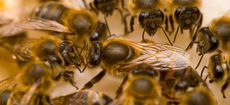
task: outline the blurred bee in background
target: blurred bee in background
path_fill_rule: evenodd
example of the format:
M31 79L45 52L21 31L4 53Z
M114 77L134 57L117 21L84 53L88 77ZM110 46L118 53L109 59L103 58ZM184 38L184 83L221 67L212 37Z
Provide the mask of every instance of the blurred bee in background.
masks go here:
M85 64L81 55L79 51L75 48L71 42L65 40L61 40L60 38L53 36L47 36L37 39L30 39L25 41L21 43L17 43L14 45L7 45L6 43L11 41L13 41L9 39L1 42L5 45L4 46L11 50L13 53L12 55L19 66L19 67L23 67L28 63L35 60L39 60L44 62L52 71L52 78L55 80L65 79L63 80L69 82L77 89L76 83L74 80L74 76L73 65L81 72L82 72L86 69L81 69L80 66L85 65ZM17 35L16 36L12 36L10 37L15 37L11 39L15 39Z
M217 101L216 99L210 90L208 90L204 87L201 86L197 87L191 91L188 92L184 94L183 95L180 100L180 105L217 105Z
M221 93L222 93L224 98L226 98L224 91L228 88L230 80L229 71L229 67L226 60L225 59L221 52L217 52L219 53L213 55L210 57L208 66L204 66L201 72L201 78L205 69L208 69L208 74L206 78L209 77L210 79L210 83L214 82L218 83L219 82L225 81L226 82L222 85L221 89Z
M114 37L116 38L111 38L102 43L98 43L99 47L91 47L94 48L90 50L97 50L95 51L90 51L89 56L96 57L94 58L98 57L98 59L97 60L93 59L95 61L88 61L93 63L89 63L92 67L99 66L103 68L103 70L99 73L97 75L84 85L83 89L91 88L94 84L101 80L107 71L108 73L117 76L121 76L126 75L128 71L137 65L142 63L146 63L154 67L155 68L153 69L166 71L170 69L178 70L183 69L190 65L189 58L189 54L183 50L179 48L172 46L160 44L152 43L146 43L136 42L126 39L118 37ZM96 53L91 53L94 52Z
M219 18L214 19L209 26L210 31L212 32L215 37L217 37L218 41L219 39L220 45L220 50L222 50L222 51L227 53L226 55L228 56L230 49L229 51L229 46L230 44L227 42L229 42L230 30L230 14L229 10L226 14Z
M99 92L92 90L82 90L80 91L79 91L75 93L65 96L58 97L53 99L54 104L59 105L110 105L110 103L114 100L108 96L107 95L100 92Z
M77 10L78 9L73 9L66 7L62 4L58 2L49 2L47 3L46 3L37 8L34 13L33 16L38 18L51 20L56 21L69 28L68 29L73 33L78 35L76 36L80 39L84 38L84 37L89 35L96 26L97 24L97 18L94 17L96 17L95 14L85 9L81 9ZM49 11L46 10L48 9Z
M11 83L13 84L7 83L11 85L11 86L6 88L2 90L1 94L2 100L8 104L6 105L39 105L49 99L48 93L51 86L52 86L52 82L51 71L43 62L38 61L34 61L27 64L21 69L23 71L14 76L15 77L11 77L13 82ZM46 96L45 100L41 99L43 98L41 97ZM35 104L35 102L40 102L40 104L39 103ZM4 96L6 95L8 95L8 97ZM41 95L42 96L37 96L37 95Z
M168 28L168 19L166 22L166 31L168 31L170 33L174 32L174 22L175 20L178 24L174 37L173 42L175 42L179 29L181 30L181 33L183 33L183 30L189 30L190 34L190 36L193 42L196 38L196 34L200 27L201 27L203 16L199 9L200 5L201 5L201 1L199 0L167 0L167 12L169 12L169 22L171 26L171 32ZM191 45L187 47L191 47L193 45Z
M4 90L0 92L0 105L7 105L7 102L11 94L11 90Z
M161 91L161 87L159 83L160 78L160 74L159 71L156 70L150 65L144 63L142 64L136 65L128 74L128 76L123 83L120 88L122 88L122 91L121 96L117 97L118 98L114 103L113 105L160 105L161 103L162 94Z
M14 35L22 31L29 30L46 30L55 32L59 32L65 34L64 36L67 34L73 34L75 35L68 39L70 40L76 41L78 42L78 46L82 44L79 42L84 42L84 40L80 40L83 38L87 36L94 29L97 24L97 19L95 14L87 10L83 9L75 9L69 8L58 2L47 2L43 4L42 4L32 13L32 17L30 19L20 22L9 24L6 25L0 28L1 37ZM73 37L78 37L76 38L71 38Z
M126 35L128 33L127 22L125 18L125 16L122 10L121 8L120 10L119 4L121 4L121 5L124 9L124 0L93 0L93 1L89 3L90 9L96 13L97 14L99 14L100 11L104 16L105 22L107 23L106 17L111 16L114 12L116 10L119 12L121 16L121 20L124 25L124 31ZM85 0L81 0L84 2L86 8L88 8L88 6ZM109 28L108 29L109 31Z
M161 0L129 0L129 6L131 13L132 11L132 16L130 22L130 28L131 32L134 31L133 24L134 26L135 17L139 16L138 17L139 22L142 28L144 28L142 35L142 40L145 41L144 34L146 32L151 36L153 36L159 28L161 28L170 44L172 45L172 43L169 38L167 34L162 26L162 25L165 21L165 15L162 11L161 8L163 5L163 1Z
M181 96L182 95L190 90L200 86L206 87L208 89L207 85L202 79L196 71L190 66L184 69L178 70L176 70L160 71L161 76L160 80L160 84L162 88L162 93L167 100L168 98L168 103L178 103L178 100L180 100Z

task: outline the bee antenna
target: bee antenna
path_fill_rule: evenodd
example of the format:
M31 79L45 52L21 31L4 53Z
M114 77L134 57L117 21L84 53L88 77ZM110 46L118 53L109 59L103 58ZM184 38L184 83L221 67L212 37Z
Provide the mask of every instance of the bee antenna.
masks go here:
M171 46L173 46L173 44L169 38L163 27L160 26L160 27L164 33L167 39Z
M107 16L104 16L105 24L106 22L107 29L109 33L109 37L111 35L111 31L110 31L106 17Z

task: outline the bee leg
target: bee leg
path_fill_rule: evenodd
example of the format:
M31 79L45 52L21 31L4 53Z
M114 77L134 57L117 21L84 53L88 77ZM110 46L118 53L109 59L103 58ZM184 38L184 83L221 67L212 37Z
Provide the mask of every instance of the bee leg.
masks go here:
M112 35L110 29L108 25L108 22L105 15L104 18L106 25L109 35L110 37Z
M165 21L165 29L169 34L170 32L169 33L168 22L168 16L164 17L166 18ZM171 35L171 34L170 33L170 35Z
M145 29L144 27L142 34L142 42L147 42L144 37L145 33Z
M86 9L87 8L88 9L89 8L85 0L82 0L83 3Z
M222 95L223 93L223 98L226 98L226 96L224 92L227 88L229 86L230 78L229 76L228 78L225 82L221 89Z
M178 26L176 32L174 36L173 43L175 43L176 38L178 34L179 28L180 30L179 24Z
M70 84L78 90L78 88L76 84L77 84L74 80L74 72L72 71L65 71L64 70L63 75L64 80L70 82Z
M116 9L119 13L121 17L121 21L122 19L121 24L125 23L124 22L123 20L124 16L122 10L118 8L115 8L115 11Z
M129 13L125 15L124 15L123 19L124 23L124 28L125 34L127 34L131 32L129 31L128 30L127 17L131 15Z
M125 8L125 4L124 0L121 0L121 6L124 10Z
M97 14L98 16L99 13L97 9L93 6L92 2L89 3L90 9L91 10Z
M169 17L169 21L172 29L170 33L174 32L174 25L173 16L171 14Z
M209 76L210 75L207 75L204 80L205 82Z
M172 45L173 47L173 44L169 38L167 34L163 28L164 27L160 27L164 33L167 39L171 46Z
M93 85L101 80L104 76L106 72L106 69L104 69L93 78L88 82L87 82L81 90L88 89L92 87L93 87Z
M186 48L185 51L187 51L192 48L193 44L196 43L198 44L200 42L192 41L191 41ZM197 49L197 51L198 51L198 50Z
M130 22L130 33L134 31L135 18L135 16L132 16Z
M196 67L194 68L197 69L198 68L204 56L203 52L200 58Z
M116 94L115 99L118 99L120 96L122 92L123 86L127 80L128 78L128 76L124 76L126 77L124 78L121 84L116 91Z
M201 71L201 78L202 78L204 70L208 68L208 66L204 66L202 70Z
M122 11L123 10L118 9L120 8L115 8L120 14L121 16L121 20L123 21L121 21L123 25L124 22L124 31L126 35L128 33L128 29L127 26L128 28L127 23L127 19L126 21L127 15L124 15Z

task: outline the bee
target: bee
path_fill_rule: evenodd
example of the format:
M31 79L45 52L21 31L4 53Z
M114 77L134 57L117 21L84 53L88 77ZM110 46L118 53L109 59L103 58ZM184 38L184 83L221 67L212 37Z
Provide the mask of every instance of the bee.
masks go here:
M175 71L176 70L160 71L161 75L160 82L162 89L162 93L167 99L175 101L179 101L177 100L180 99L181 95L185 93L191 89L193 89L199 86L203 86L208 88L207 85L202 79L196 71L191 67L191 66L187 67L187 68ZM170 100L169 102L171 102Z
M116 38L111 38L102 43L98 42L94 42L95 46L90 48L92 49L90 50L97 50L95 51L90 51L90 52L88 56L92 56L96 58L98 57L98 59L94 61L89 61L87 62L92 62L94 63L89 63L92 67L99 66L103 68L103 70L98 74L90 81L86 83L83 89L86 89L91 87L96 83L102 79L106 72L115 76L122 76L126 75L128 71L137 65L142 63L146 63L149 64L155 68L153 69L166 71L170 69L179 70L187 67L190 63L189 59L189 54L183 50L179 48L172 46L160 44L152 43L145 43L137 42L122 38L123 37L114 37ZM91 53L94 52L96 53Z
M67 34L78 34L74 36L78 37L79 39L83 38L89 34L95 27L97 23L97 19L94 13L84 9L75 9L69 8L58 2L46 2L38 7L32 14L31 18L27 20L19 22L14 22L10 24L5 25L0 29L1 37L10 36L11 36L26 30L46 30L50 31L59 32Z
M81 69L80 67L81 65L85 65L82 57L80 53L76 47L69 41L65 40L61 40L60 38L53 36L49 36L51 37L45 36L47 37L42 37L37 39L33 39L27 40L19 44L18 42L17 44L10 46L12 45L6 46L8 45L5 46L13 52L13 54L12 55L19 66L20 67L24 67L27 63L32 62L35 60L39 60L45 63L52 71L52 78L57 81L57 80L64 79L64 81L67 81L77 89L76 83L74 80L74 73L73 68L75 67L81 72L82 72L86 69ZM17 36L11 36L15 38ZM12 41L9 38L8 41ZM6 44L5 41L2 43Z
M189 46L193 43L196 43L197 45L197 53L198 51L200 56L201 54L200 60L198 62L197 66L194 68L196 69L198 68L200 63L201 63L202 59L206 53L210 53L215 51L218 50L219 45L219 41L216 36L212 33L209 27L203 27L201 28L200 28L197 34L197 40L195 42L191 42L189 45ZM190 49L191 47L187 47L186 50Z
M5 97L4 102L8 103L6 104L9 105L38 105L40 104L35 104L36 100L40 100L46 93L46 97L48 97L43 99L48 99L49 96L47 95L50 88L51 86L52 88L52 83L51 70L42 62L38 61L34 61L27 64L21 69L22 71L15 76L10 78L12 79L10 80L15 81L11 83L7 82L12 86L10 86L4 89L3 90L1 94L2 98L3 96ZM44 101L40 101L38 102L42 102ZM8 95L8 97L5 96Z
M95 19L96 15L95 17L94 14L86 10L76 10L68 8L61 4L57 2L48 2L44 4L43 4L35 10L34 14L33 12L34 17L56 21L66 26L70 29L70 31L75 33L79 35L82 35L87 34L92 31L92 30L95 26L97 22L97 19ZM49 11L46 10L48 9Z
M124 32L127 33L128 33L127 24L127 20L126 22L125 16L123 12L119 7L120 3L124 9L124 1L122 0L93 0L93 1L89 3L90 9L92 10L97 14L99 14L99 12L103 14L104 16L105 22L106 20L107 22L106 17L111 16L114 12L116 10L120 13L121 17L122 24L123 22L124 24ZM88 6L85 0L82 0L85 5L86 8L88 8Z
M226 82L222 85L221 90L222 93L224 98L226 98L226 96L224 92L228 87L230 79L229 72L229 67L227 63L227 62L224 57L221 53L222 52L218 52L218 53L213 55L210 57L208 66L204 66L201 72L201 77L205 69L208 69L208 76L210 79L210 83L216 82L217 83L223 81L224 81Z
M80 91L79 91L75 93L65 96L59 97L53 99L54 104L61 105L61 104L70 105L110 105L110 103L114 100L108 96L107 95L100 92L99 92L92 90L82 90Z
M213 96L212 92L208 90L204 87L200 86L201 87L198 87L194 89L193 90L186 93L182 96L180 101L180 105L217 105L217 101L215 97Z
M3 90L5 91L1 91L0 94L0 105L7 105L7 102L10 96L11 92L11 90Z
M161 91L161 87L159 83L160 75L159 71L156 70L150 65L143 63L144 64L135 65L137 66L133 68L128 75L128 76L123 86L122 87L122 93L120 97L119 97L117 101L114 105L155 105L160 105L161 103L161 99L162 95Z
M146 32L151 36L153 36L159 28L163 31L167 39L171 45L173 45L172 44L167 34L162 26L162 25L164 22L166 17L165 16L165 15L160 8L163 4L163 1L161 0L129 0L129 5L130 11L132 11L133 16L131 17L130 24L130 28L131 32L134 31L133 24L134 26L135 17L139 16L138 17L138 20L142 28L144 28L142 35L142 40L145 41L144 34Z
M200 4L201 6L201 1L199 0L185 0L187 1L181 0L168 0L167 2L169 14L169 21L172 28L172 33L174 30L174 19L178 24L174 37L173 42L175 42L179 29L181 30L181 33L183 33L183 30L189 30L190 34L191 38L192 36L192 40L193 42L196 38L196 34L200 27L201 27L203 16L200 10L199 11ZM168 31L168 26L166 22L166 31Z
M209 26L209 28L210 30L219 41L220 42L220 46L221 50L228 53L230 51L228 47L229 46L228 42L229 38L229 31L230 27L229 29L230 23L230 14L229 12L227 13L221 17L219 18L214 19Z

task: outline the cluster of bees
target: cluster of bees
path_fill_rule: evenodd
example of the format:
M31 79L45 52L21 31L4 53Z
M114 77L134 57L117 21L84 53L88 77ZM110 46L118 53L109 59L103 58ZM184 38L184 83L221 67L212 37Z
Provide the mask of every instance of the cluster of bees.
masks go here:
M35 9L27 20L20 22L3 22L0 27L0 49L1 57L4 57L0 63L7 64L6 69L14 69L17 73L12 77L7 78L0 82L0 105L218 105L216 99L206 83L208 77L210 83L224 82L221 89L224 98L229 97L225 95L225 91L228 87L230 81L229 62L230 23L230 13L212 21L210 25L206 27L201 27L203 16L199 8L201 4L201 0L104 0L94 0L89 3L83 0L85 7L80 9L74 9L67 6L56 0L42 0L40 6ZM115 10L118 10L121 15L121 21L124 26L124 31L125 35L132 34L134 28L135 18L138 18L139 25L143 28L142 41L134 41L121 36L112 34L108 26L107 17L112 16ZM115 88L116 97L112 98L103 93L90 89L105 76L106 73L119 77L125 77L117 90ZM55 83L61 80L68 82L79 91L70 95L54 98L50 98L50 92ZM82 73L89 68L96 68L97 66L103 69L80 89L77 85L77 80L74 79L74 74L77 70ZM186 50L173 46L179 30L182 34L184 30L188 30L191 38L191 41ZM163 44L155 43L145 38L145 33L152 36L160 29L162 30L170 44ZM202 56L194 70L191 66L189 56L189 54L185 51L191 49L193 44L197 44L197 52ZM216 53L210 57L209 66L204 66L201 74L197 73L196 69L206 53ZM34 38L30 38L26 32L30 30L35 30L43 33L42 37ZM208 74L204 80L202 78L202 73L208 68ZM104 15L104 22L96 17L100 14ZM169 38L170 34L174 34L173 42ZM129 24L126 19L131 16Z

